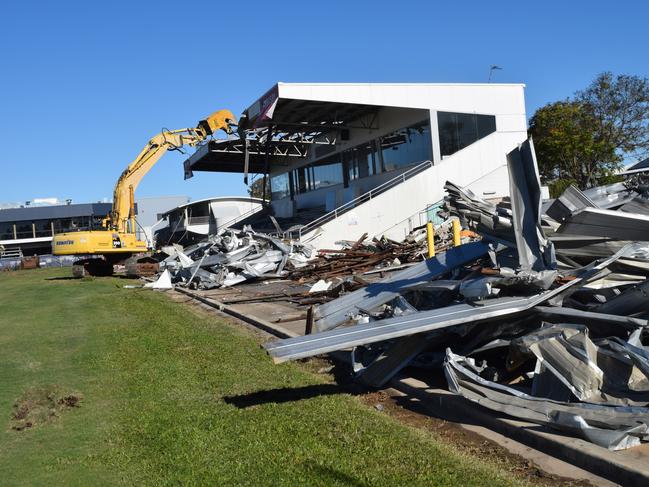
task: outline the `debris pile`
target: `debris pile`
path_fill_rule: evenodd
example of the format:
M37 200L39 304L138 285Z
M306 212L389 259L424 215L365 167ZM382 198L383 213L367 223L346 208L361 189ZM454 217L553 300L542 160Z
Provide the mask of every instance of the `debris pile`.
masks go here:
M231 286L251 279L287 277L289 268L294 269L304 266L313 252L309 246L294 242L289 242L264 234L255 232L248 226L242 230L224 229L202 242L184 249L177 245L162 249L169 256L160 263L160 271L169 271L172 283L185 287L197 289L209 289Z
M426 229L416 229L400 243L385 237L377 238L367 241L367 233L354 242L342 241L336 243L342 247L336 250L326 249L318 251L318 255L305 266L295 270L291 274L292 278L298 280L308 280L317 279L328 280L338 277L362 273L372 270L398 266L403 264L424 260L426 253Z
M492 410L566 432L612 450L628 448L649 440L649 352L647 332L649 324L649 235L640 224L648 216L622 210L631 201L643 206L643 194L627 186L614 194L603 190L582 193L571 188L559 199L543 207L533 148L530 140L508 154L511 202L497 206L483 201L464 188L448 183L447 216L455 215L483 237L395 272L387 277L313 308L311 334L264 344L276 363L351 348L354 374L368 386L381 387L407 365L443 371L451 391Z
M543 232L553 244L560 266L574 267L576 262L582 264L589 262L594 258L609 256L620 250L628 242L649 240L649 177L637 173L623 182L588 189L583 192L573 186L568 187L559 198L545 202L540 210L540 222ZM471 229L494 240L505 241L508 245L517 244L512 225L514 199L496 205L482 200L468 190L447 181L445 187L447 195L442 216L459 218L463 227Z
M342 282L351 283L350 279L361 274L395 269L425 259L427 252L426 227L415 228L401 243L384 237L367 240L367 233L356 241L341 241L336 243L342 248L319 250L316 255L311 246L292 241L287 241L267 234L255 232L252 228L247 227L242 230L224 229L195 245L185 248L177 244L161 248L168 257L159 264L160 278L165 270L169 271L172 284L203 290L231 286L254 279L288 278L301 283L322 281L323 291L339 287ZM452 226L450 220L437 227L435 235L437 253L452 247ZM470 241L478 235L465 231L464 241Z

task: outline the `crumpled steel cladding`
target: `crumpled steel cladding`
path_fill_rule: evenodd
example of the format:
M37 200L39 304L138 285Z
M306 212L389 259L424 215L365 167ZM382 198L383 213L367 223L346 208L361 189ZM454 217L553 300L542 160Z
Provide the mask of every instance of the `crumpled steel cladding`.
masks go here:
M247 227L242 230L224 229L213 235L209 236L206 240L186 249L176 246L162 248L169 256L161 264L161 269L170 271L172 282L176 285L207 290L215 288L232 286L251 279L288 276L288 268L294 269L304 266L312 254L312 247L295 242L288 243L278 238L256 232Z
M649 310L649 208L648 184L635 174L632 180L583 191L571 187L557 200L543 202L531 140L508 154L511 201L496 205L481 199L466 189L447 182L447 196L441 217L460 217L464 227L479 233L483 240L455 248L315 308L313 334L269 343L264 346L276 363L351 348L354 372L360 381L378 388L407 365L443 370L451 391L494 411L547 426L615 451L649 441L649 351L647 333Z
M289 278L301 282L318 282L323 291L334 288L342 282L351 280L350 275L377 272L388 268L421 261L426 252L426 228L416 228L400 243L384 237L369 240L366 233L355 241L342 240L337 242L338 249L322 249L317 252L307 244L254 231L249 225L241 230L223 229L199 243L187 248L177 245L167 246L160 249L169 256L160 264L160 270L169 270L174 285L206 290L215 288L232 286L255 279ZM439 226L436 248L440 251L449 247L452 239L451 222ZM309 292L316 292L317 285Z

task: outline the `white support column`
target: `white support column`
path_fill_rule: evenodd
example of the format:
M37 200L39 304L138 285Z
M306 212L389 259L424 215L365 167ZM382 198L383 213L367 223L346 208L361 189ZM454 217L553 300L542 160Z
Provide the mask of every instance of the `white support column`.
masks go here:
M441 153L439 137L439 130L437 116L437 111L433 110L430 110L430 123L432 143L433 161L434 165L441 163Z

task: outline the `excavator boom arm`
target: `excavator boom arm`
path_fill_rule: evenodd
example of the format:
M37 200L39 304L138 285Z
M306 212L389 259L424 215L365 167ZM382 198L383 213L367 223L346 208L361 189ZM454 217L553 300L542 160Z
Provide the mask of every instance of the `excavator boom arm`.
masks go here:
M115 185L112 210L105 223L105 227L124 233L135 233L134 206L133 195L140 181L167 151L179 149L184 146L194 146L219 130L223 130L230 135L233 131L232 125L236 125L236 119L230 110L221 110L198 122L198 127L169 131L163 131L152 138L136 158L123 172Z

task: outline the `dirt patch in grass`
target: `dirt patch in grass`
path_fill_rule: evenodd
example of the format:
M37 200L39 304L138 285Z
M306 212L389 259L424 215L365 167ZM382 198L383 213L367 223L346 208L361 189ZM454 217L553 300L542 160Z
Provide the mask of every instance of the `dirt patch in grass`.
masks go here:
M27 389L14 403L11 414L11 429L17 431L21 431L34 426L51 422L57 419L63 411L79 407L82 400L82 394L65 392L58 385L47 385Z

